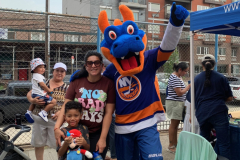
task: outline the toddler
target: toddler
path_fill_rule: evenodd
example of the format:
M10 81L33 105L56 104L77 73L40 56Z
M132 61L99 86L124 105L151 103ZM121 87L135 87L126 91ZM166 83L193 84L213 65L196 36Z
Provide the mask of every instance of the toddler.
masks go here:
M45 81L45 77L41 74L44 74L45 70L45 63L40 58L36 58L32 60L31 60L30 64L31 66L32 80L32 98L39 97L39 99L43 99L46 105L45 109L38 113L41 118L45 121L48 122L48 118L47 117L48 113L56 104L56 100L49 96L54 92L46 86ZM34 110L35 106L34 104L31 104L25 115L26 119L27 117L28 122L33 123L34 121L32 117L32 111Z

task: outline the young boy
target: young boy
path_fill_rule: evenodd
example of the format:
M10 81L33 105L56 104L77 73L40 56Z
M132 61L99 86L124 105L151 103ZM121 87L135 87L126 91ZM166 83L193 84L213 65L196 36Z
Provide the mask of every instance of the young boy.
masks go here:
M45 70L45 63L40 58L36 58L32 60L31 60L30 64L31 66L32 80L32 98L39 97L41 97L38 99L42 99L44 100L46 105L45 109L40 112L39 111L39 115L44 121L48 122L48 118L47 117L48 113L56 104L56 100L50 96L46 94L51 94L54 92L46 86L45 81L45 77L41 74L44 74ZM34 110L35 106L34 104L31 104L25 115L26 119L27 117L28 122L33 123L34 121L32 117L32 111Z
M90 143L89 138L88 129L86 126L79 124L79 122L81 119L83 114L82 105L78 102L72 101L70 101L66 103L65 108L65 114L64 116L65 120L68 124L68 126L61 129L62 131L65 135L66 136L65 139L61 138L62 144L62 146L58 146L57 150L59 158L59 160L65 160L67 156L67 152L70 144L73 142L75 143L74 149L76 150L80 147L82 149L89 150L90 148ZM75 136L77 133L77 131L80 131L81 135L80 137ZM85 154L86 156L90 158L89 156L90 152L86 151ZM67 136L67 133L71 133L71 136ZM75 141L72 139L75 138Z

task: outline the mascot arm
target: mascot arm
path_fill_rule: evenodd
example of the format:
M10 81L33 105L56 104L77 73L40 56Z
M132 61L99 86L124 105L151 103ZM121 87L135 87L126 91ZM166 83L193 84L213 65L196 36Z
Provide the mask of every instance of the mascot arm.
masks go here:
M78 74L80 70L76 70L71 76L70 78L70 82L74 81L74 80L79 78L79 74Z
M168 59L173 51L174 51L179 41L181 34L183 28L184 20L188 17L189 13L185 8L179 5L175 5L177 4L174 2L173 3L171 10L170 22L169 22L164 35L162 42L160 46L160 50L158 53L157 61L159 62L168 60Z

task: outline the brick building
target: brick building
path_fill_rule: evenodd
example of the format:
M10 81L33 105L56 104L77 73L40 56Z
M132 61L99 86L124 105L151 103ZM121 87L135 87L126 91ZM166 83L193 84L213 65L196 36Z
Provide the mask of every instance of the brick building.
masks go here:
M0 12L1 17L0 26L0 81L5 82L11 80L31 80L30 67L30 60L37 57L42 58L45 62L45 14L25 11L20 12L12 10L7 11L2 9ZM50 17L50 66L51 69L56 62L60 61L66 64L68 68L68 74L71 74L71 68L73 67L73 71L82 67L84 54L89 50L97 50L97 27L90 28L90 26L97 26L97 20L78 16L69 16L57 14L52 14ZM73 66L71 63L71 58L73 55L75 60Z
M233 75L239 75L240 63L239 64L240 58L240 49L239 51L240 43L240 38L238 37L222 35L218 35L218 71L224 74ZM198 73L202 71L201 63L201 59L204 54L215 54L215 34L203 34L199 33L194 36L194 42L195 64L196 62L195 69L195 73ZM155 0L148 0L148 22L161 23L168 23L170 15L170 10L173 0L165 0L161 1ZM228 4L237 1L235 0L177 0L176 3L183 6L191 12L212 8ZM178 47L180 61L190 62L190 44L189 29L184 28ZM155 43L161 42L162 38L165 28L164 26L159 26L159 31L155 33L153 38L152 35L148 35L149 41L152 42L151 39L154 39ZM190 17L188 17L185 22L185 25L190 25Z

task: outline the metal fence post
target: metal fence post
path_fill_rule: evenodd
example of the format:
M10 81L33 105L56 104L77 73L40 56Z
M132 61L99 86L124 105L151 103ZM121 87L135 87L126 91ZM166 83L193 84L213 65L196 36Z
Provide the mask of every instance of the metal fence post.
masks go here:
M216 64L215 65L214 70L217 71L218 57L218 34L215 34L215 60Z
M100 36L101 32L99 26L97 26L97 52L100 53Z
M49 28L50 24L48 12L49 10L49 0L46 0L46 8L45 23L45 63L47 67L46 78L48 79L50 76L50 30Z

